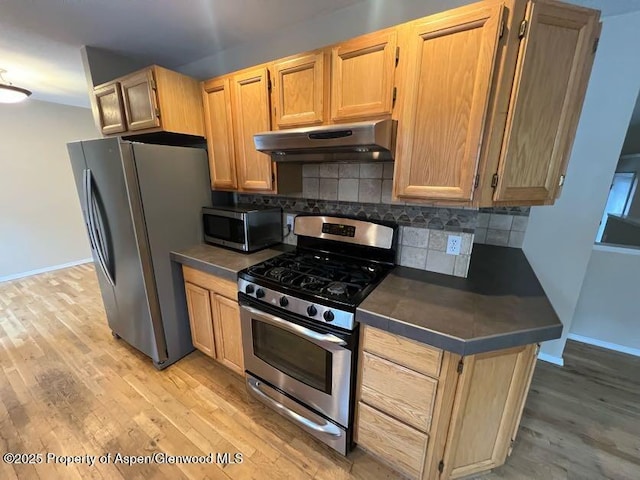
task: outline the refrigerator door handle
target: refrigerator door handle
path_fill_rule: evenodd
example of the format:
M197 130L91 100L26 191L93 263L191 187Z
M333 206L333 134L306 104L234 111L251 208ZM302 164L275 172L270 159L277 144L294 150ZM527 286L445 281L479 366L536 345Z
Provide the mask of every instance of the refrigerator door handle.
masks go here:
M89 238L91 250L97 251L97 247L95 244L94 237L89 216L90 201L89 200L87 182L88 169L83 169L83 181L82 185L83 189L82 193L84 206L83 211L83 215Z
M98 262L108 282L115 287L115 283L106 263L105 256L103 249L104 245L98 238L96 233L95 212L96 201L93 192L93 183L90 169L85 169L85 189L87 200L87 207L89 222L89 226L90 236L93 240L95 246L95 250L98 258Z

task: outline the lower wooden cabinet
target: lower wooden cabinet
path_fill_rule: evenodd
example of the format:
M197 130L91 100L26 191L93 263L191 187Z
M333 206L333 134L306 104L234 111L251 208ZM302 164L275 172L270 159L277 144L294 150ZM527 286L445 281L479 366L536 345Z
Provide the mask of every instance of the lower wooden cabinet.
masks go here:
M217 354L216 357L222 364L242 375L244 374L244 367L239 306L237 302L217 294L211 293L211 302L214 307L214 334Z
M464 357L437 349L366 326L361 346L358 382L356 420L356 443L409 478L428 480L458 478L489 470L503 464L510 452L519 424L537 357L537 345L529 345ZM421 351L429 354L404 356L403 351ZM403 349L395 349L394 345L403 345ZM418 366L420 358L425 362Z
M209 297L209 291L191 283L185 281L185 288L191 331L192 340L194 347L211 357L216 358L214 339L211 303Z
M238 374L244 375L244 367L239 307L235 297L237 290L235 282L210 275L188 267L183 267L186 297L193 343L196 348Z

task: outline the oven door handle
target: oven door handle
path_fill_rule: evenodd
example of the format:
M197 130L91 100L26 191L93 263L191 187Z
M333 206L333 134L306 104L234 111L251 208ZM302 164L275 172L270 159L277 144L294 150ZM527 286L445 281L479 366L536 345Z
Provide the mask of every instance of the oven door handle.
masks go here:
M314 431L332 436L339 437L342 435L342 431L336 426L329 422L324 425L321 425L291 410L281 403L271 397L260 388L261 382L250 378L247 383L253 392L266 403L290 419Z
M254 315L260 317L260 320L283 329L307 339L318 342L334 344L340 346L345 346L348 344L344 340L334 335L319 333L297 324L287 321L275 316L246 305L242 305L242 307Z

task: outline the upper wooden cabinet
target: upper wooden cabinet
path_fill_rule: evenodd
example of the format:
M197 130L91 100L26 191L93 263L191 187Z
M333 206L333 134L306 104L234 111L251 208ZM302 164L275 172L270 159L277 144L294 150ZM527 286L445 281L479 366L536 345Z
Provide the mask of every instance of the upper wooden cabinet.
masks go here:
M271 130L269 83L269 73L266 67L263 67L242 72L232 77L233 102L235 131L235 145L237 165L238 182L241 189L248 191L272 191L274 180L272 162L269 155L256 151L254 143L253 135L260 132Z
M126 122L123 110L122 96L119 82L112 82L94 90L94 93L97 106L99 121L102 133L106 135L111 134L120 133L126 131Z
M594 35L599 32L598 19L592 11L552 3L530 2L527 9L525 27L528 31L521 42L500 163L497 172L494 200L520 203L530 201L548 202L554 200L569 157L593 59L594 47Z
M273 86L273 106L275 122L275 127L279 129L318 125L326 123L328 107L329 67L327 59L328 55L325 51L317 51L292 57L273 63L271 67Z
M396 195L403 197L468 201L472 198L474 179L481 143L503 15L503 6L499 4L488 6L475 4L452 12L433 16L409 25L405 34L407 55L403 87L403 106L399 126L399 141L397 146L395 175Z
M152 69L147 69L128 76L122 79L121 85L124 103L127 121L127 129L131 131L151 129L160 126L160 109L158 108L156 94L156 86Z
M233 130L233 122L230 81L228 77L209 81L203 84L203 98L211 182L212 189L237 189L237 182Z
M399 126L394 177L394 194L401 199L480 206L503 205L536 205L553 203L561 183L573 140L595 51L594 47L599 30L599 12L552 1L489 0L412 22L401 29L400 49L407 51L407 61L400 66Z
M397 34L395 29L389 29L359 37L332 47L331 118L333 122L349 121L371 117L391 115L393 107L394 83L397 49Z
M433 15L317 50L281 59L208 81L203 84L213 188L281 194L301 191L301 178L290 163L273 164L267 155L255 151L253 135L261 131L393 117L398 120L393 187L394 198L406 201L462 206L527 205L552 204L560 193L594 57L600 27L598 11L550 0L486 0L470 5ZM144 106L137 122L146 122L152 110L142 82L137 85ZM103 91L104 111L113 111L113 89ZM118 129L117 109L103 124L103 129ZM286 180L279 180L286 170Z
M99 124L104 135L164 132L184 134L204 137L204 128L202 98L198 81L173 71L154 65L94 88L94 94L97 106Z

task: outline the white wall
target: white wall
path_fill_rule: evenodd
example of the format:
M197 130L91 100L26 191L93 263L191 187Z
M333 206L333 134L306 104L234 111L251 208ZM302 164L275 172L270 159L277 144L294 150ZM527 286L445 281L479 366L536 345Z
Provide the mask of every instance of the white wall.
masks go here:
M328 45L366 33L388 27L434 13L443 11L470 3L474 0L366 0L353 5L274 32L271 37L257 42L239 45L200 60L181 66L178 70L186 74L203 79L208 78L275 59Z
M640 87L640 56L636 53L640 29L640 13L636 12L631 14L604 18L603 29L569 165L562 196L553 207L537 207L532 209L526 234L523 249L565 327L561 339L545 343L542 348L542 354L560 359L569 332L591 254L598 225L605 205L610 184L621 150L631 115Z
M591 256L571 327L571 333L594 340L611 344L614 348L635 350L640 353L640 300L638 296L640 281L640 250L615 251L606 247L595 246Z
M91 256L66 147L67 142L80 139L95 138L99 136L89 109L28 100L18 104L0 104L0 280L23 273L81 260Z

